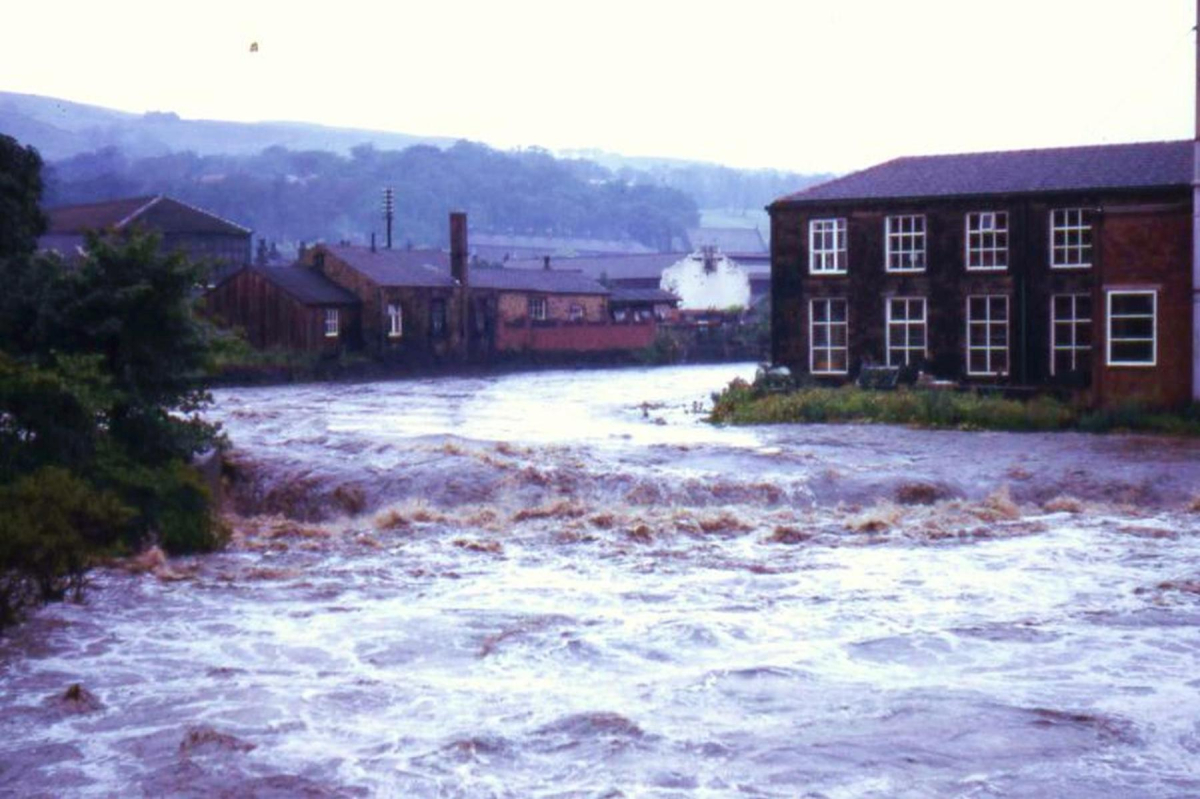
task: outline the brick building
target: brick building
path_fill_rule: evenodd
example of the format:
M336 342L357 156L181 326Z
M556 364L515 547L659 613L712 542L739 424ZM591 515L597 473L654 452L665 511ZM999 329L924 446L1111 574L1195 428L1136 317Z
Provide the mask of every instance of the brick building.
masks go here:
M469 358L482 362L509 353L592 353L637 350L653 343L659 316L632 312L615 319L610 306L610 290L579 271L549 269L527 270L474 266L468 262L466 215L454 212L450 217L450 250L399 250L371 247L320 244L304 252L298 264L288 267L252 266L233 273L209 291L206 301L210 312L224 323L245 329L255 347L327 350L361 346L380 359L416 363L443 362ZM652 308L674 299L656 292L633 302Z
M211 282L215 282L251 261L251 231L219 216L163 195L155 195L46 209L48 224L46 233L39 239L39 249L56 252L69 261L82 255L86 232L103 232L139 228L161 235L163 250L181 253L193 261L203 261L212 267Z
M833 382L853 379L864 364L907 366L968 384L1082 389L1100 404L1137 400L1158 405L1179 405L1190 400L1192 380L1191 255L1192 141L1180 141L941 156L900 158L792 194L771 204L772 354L774 361Z

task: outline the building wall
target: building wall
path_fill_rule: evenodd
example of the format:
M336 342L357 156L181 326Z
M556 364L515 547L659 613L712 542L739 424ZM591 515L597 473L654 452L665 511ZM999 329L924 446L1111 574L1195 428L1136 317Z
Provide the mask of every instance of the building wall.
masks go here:
M216 271L224 271L251 263L251 237L249 233L242 235L207 233L163 233L163 248L167 251L178 251L184 253L190 260L209 262L215 267Z
M555 321L566 322L570 321L570 310L573 305L582 306L584 314L584 321L597 322L607 319L607 298L602 295L566 295L526 292L498 291L497 306L500 322L513 322L527 319L529 314L529 302L531 297L543 297L547 303L547 321Z
M616 324L609 319L607 297L600 295L564 295L509 291L495 292L494 351L515 352L525 351L586 352L639 349L653 342L657 327L653 320L642 323ZM547 319L543 321L530 320L528 313L529 298L534 296L546 298L547 304ZM575 304L584 309L584 320L575 322L570 319L570 309Z
M772 208L772 358L799 372L809 372L809 300L821 297L845 297L849 303L849 378L853 378L864 363L886 363L885 297L916 296L926 297L928 348L925 370L943 378L981 383L1076 387L1088 385L1089 374L1051 374L1050 332L1051 304L1054 294L1083 293L1093 295L1093 366L1102 363L1099 265L1105 249L1117 246L1116 234L1102 235L1105 206L1180 201L1180 191L1116 195L1074 194L987 197L945 200L833 203L816 206L777 206ZM966 373L966 301L972 294L1000 294L1009 297L1009 374L990 378ZM1050 268L1050 213L1053 208L1093 208L1093 267L1085 269ZM1001 210L1008 213L1009 265L1003 272L979 272L966 270L966 213ZM901 275L885 271L885 216L923 213L926 218L926 270ZM814 275L809 272L808 221L823 218L847 219L848 267L846 275ZM1138 264L1145 273L1147 260L1160 264L1167 260L1148 241L1156 236L1173 253L1181 245L1176 223L1121 223L1119 240L1129 241L1126 250L1146 253L1140 256L1122 255L1121 262ZM1107 376L1109 393L1130 391L1132 378ZM1159 267L1190 281L1189 261L1185 258L1173 267ZM1175 318L1166 305L1160 296L1160 319ZM1186 305L1190 290L1170 293Z
M496 329L496 351L503 352L541 351L546 352L590 352L641 349L653 343L657 330L657 325L652 319L646 322L618 324L599 322L575 323L550 323L546 325L525 325L499 324Z
M451 357L460 351L461 327L459 323L461 308L456 299L458 291L450 287L382 287L328 252L315 248L304 255L304 262L316 265L326 277L356 295L361 301L362 338L368 350L382 357L405 360L420 360ZM441 335L434 335L432 328L432 303L436 298L446 303L446 324ZM390 337L387 305L398 302L402 309L402 336Z
M244 269L207 293L205 297L205 306L208 314L223 324L243 329L250 343L260 349L277 348L314 351L334 351L354 345L359 323L357 309L346 306L339 307L339 335L335 338L325 336L325 306L310 306L302 304L257 273Z
M1106 308L1106 293L1113 289L1151 289L1157 292L1157 361L1155 367L1107 366L1107 324L1099 327L1096 338L1098 370L1094 387L1102 404L1112 405L1130 401L1162 406L1181 406L1191 401L1192 343L1191 263L1192 222L1190 205L1181 204L1146 206L1115 206L1105 210L1099 232L1103 252L1094 307Z

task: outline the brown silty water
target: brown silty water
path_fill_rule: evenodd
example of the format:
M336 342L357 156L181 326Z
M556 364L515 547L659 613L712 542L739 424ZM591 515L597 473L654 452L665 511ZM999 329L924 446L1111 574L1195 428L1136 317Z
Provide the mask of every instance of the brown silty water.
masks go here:
M0 794L19 796L812 797L1185 796L1200 794L1200 514L1192 505L1200 443L1148 437L935 432L860 425L718 429L701 421L709 394L752 365L574 372L220 391L211 414L235 441L230 489L234 542L227 553L96 571L86 604L50 606L0 643Z

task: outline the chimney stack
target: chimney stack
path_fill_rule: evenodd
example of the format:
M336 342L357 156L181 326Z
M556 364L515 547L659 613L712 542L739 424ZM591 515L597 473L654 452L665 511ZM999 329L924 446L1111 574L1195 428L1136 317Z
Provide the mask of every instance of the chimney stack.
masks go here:
M545 255L543 258L544 271L545 270L549 271L551 268L551 258L549 255Z
M467 217L465 212L451 212L449 217L450 223L450 254L451 276L465 289L468 284L468 260Z

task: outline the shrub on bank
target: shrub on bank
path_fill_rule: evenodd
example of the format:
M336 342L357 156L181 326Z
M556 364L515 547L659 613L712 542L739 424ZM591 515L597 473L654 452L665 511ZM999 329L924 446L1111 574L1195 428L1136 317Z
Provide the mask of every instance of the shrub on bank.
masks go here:
M788 393L765 394L739 378L714 397L714 405L709 420L716 423L735 424L848 422L854 421L914 425L927 428L1021 431L1079 430L1097 433L1118 430L1200 436L1200 409L1196 406L1177 414L1151 410L1133 404L1110 410L1091 410L1044 395L1027 400L1008 399L979 393L901 387L893 391L874 391L853 387L807 387Z

